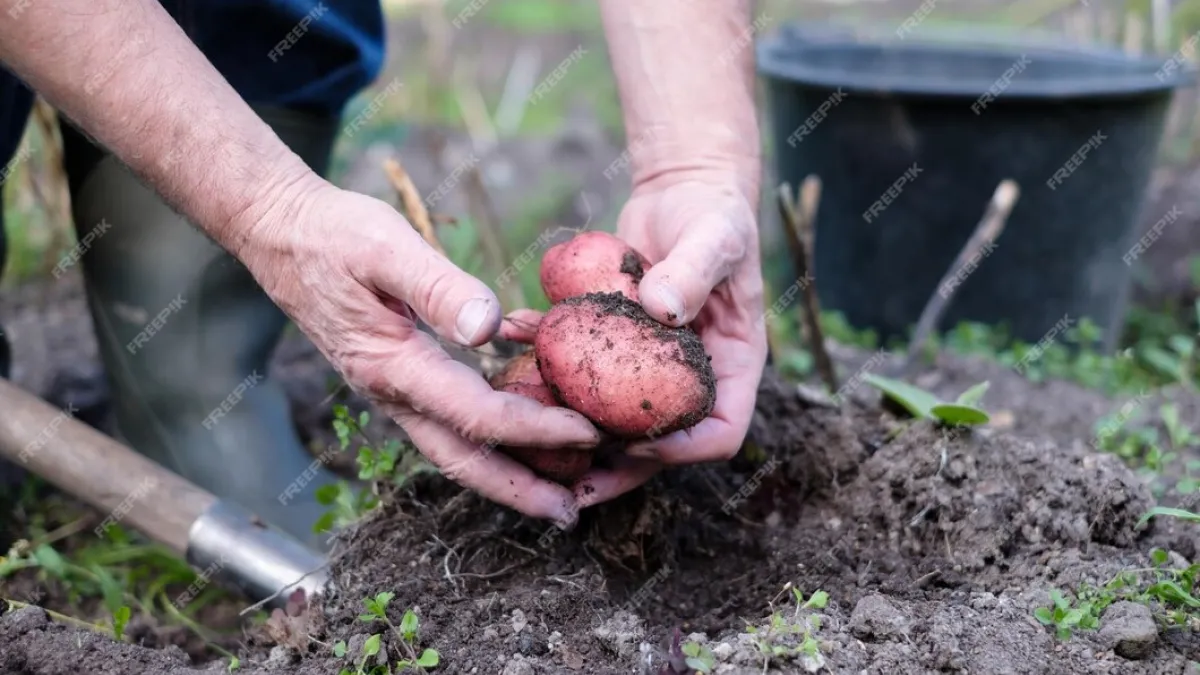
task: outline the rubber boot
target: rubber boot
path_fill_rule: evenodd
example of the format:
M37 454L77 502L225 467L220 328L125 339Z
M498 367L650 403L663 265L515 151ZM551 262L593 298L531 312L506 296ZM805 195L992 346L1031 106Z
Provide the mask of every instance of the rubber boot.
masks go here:
M111 383L117 435L134 449L204 489L244 507L318 551L328 550L328 535L313 534L312 527L325 510L316 500L313 492L337 478L304 449L291 422L288 401L281 387L266 377L269 356L288 321L241 264L175 212L111 156L98 149L77 132L63 124L64 146L75 223L80 243L90 242L82 258L88 297L102 356ZM325 173L338 126L337 118L272 108L256 110L281 138L318 173ZM221 161L215 156L194 161Z

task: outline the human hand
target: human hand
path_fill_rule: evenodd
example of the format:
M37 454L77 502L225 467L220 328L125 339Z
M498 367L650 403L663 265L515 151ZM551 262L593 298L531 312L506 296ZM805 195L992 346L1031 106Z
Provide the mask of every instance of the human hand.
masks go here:
M599 433L583 416L564 408L549 408L523 396L494 391L476 371L450 357L432 336L418 329L418 316L443 338L464 346L478 346L493 337L501 323L500 304L490 289L431 248L392 207L380 201L336 188L313 175L299 178L247 214L234 228L246 234L235 252L269 294L355 389L374 401L406 431L417 448L448 478L530 516L553 519L565 528L573 524L579 511L570 490L538 476L494 448L503 445L551 448L590 447L599 442Z
M716 403L710 416L695 426L663 437L634 443L611 469L595 469L576 484L576 498L581 508L614 498L648 480L663 464L683 464L728 459L735 455L744 440L753 414L757 388L766 359L767 344L763 314L763 289L755 211L741 181L732 172L712 171L660 175L636 187L618 220L617 234L648 258L653 265L640 282L638 294L647 313L668 326L692 325L702 339L717 378Z

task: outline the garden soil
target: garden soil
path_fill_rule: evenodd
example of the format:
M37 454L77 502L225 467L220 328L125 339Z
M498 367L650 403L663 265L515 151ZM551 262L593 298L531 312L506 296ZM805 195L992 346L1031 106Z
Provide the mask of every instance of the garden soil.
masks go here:
M1004 431L951 433L895 419L876 405L854 401L842 410L821 406L767 371L746 452L728 464L665 471L649 486L585 513L569 534L512 514L432 475L393 495L382 510L339 543L332 568L334 586L319 607L301 608L248 638L241 673L338 674L371 633L387 633L385 624L358 621L363 596L394 591L389 617L397 624L405 607L414 607L422 620L418 648L438 649L441 673L657 673L679 661L678 642L695 641L712 651L717 673L763 673L765 664L746 623L761 625L776 611L787 625L807 626L820 648L817 656L774 659L765 672L902 673L1184 673L1200 655L1200 644L1191 632L1156 630L1141 606L1112 605L1097 629L1060 642L1031 613L1048 602L1048 589L1105 583L1120 570L1147 566L1150 547L1161 546L1189 559L1197 554L1193 532L1158 519L1139 529L1137 520L1153 503L1147 487L1116 458L1089 452L1086 444ZM33 607L0 616L0 672L36 675L75 673L174 674L224 671L225 664L190 665L180 649L151 650L52 622ZM797 610L790 588L830 595L825 608ZM349 643L349 656L335 658L328 647L340 639ZM394 662L401 656L399 641L384 637ZM1045 387L1029 385L1023 398L1036 399ZM775 645L794 646L798 637L770 638ZM1042 397L1045 410L1060 402Z

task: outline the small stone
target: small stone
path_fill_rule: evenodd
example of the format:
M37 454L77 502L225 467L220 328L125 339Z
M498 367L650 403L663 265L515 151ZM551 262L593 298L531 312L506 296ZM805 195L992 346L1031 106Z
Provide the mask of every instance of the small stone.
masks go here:
M514 633L520 633L528 624L528 622L523 611L519 609L514 609L512 612L511 625Z
M734 652L734 647L730 644L726 642L722 642L713 647L711 651L716 659L723 660L728 660Z
M998 603L996 596L988 592L979 592L977 593L972 593L970 599L969 603L972 608L977 610L990 609L994 608Z
M44 628L49 622L48 616L42 608L35 606L28 606L9 613L3 617L7 630L19 635L35 630Z
M764 524L769 528L776 528L782 523L782 517L779 511L773 511L765 518Z
M494 640L499 638L499 632L494 626L489 626L484 629L482 636L483 640Z
M271 649L265 667L268 669L278 669L285 668L293 664L296 659L294 657L299 656L291 649L282 645L277 645Z
M503 670L501 675L536 675L535 671L532 665L519 655L514 655L512 659L508 661Z
M619 656L627 658L635 654L639 644L646 638L645 630L641 620L634 614L623 610L619 610L611 617L592 629L592 635L604 649Z
M882 638L905 633L906 621L903 615L884 596L873 593L862 598L857 604L851 615L849 626L851 633L856 637L863 640L868 640L873 637Z
M1128 659L1142 659L1153 651L1158 635L1157 627L1148 606L1128 601L1120 601L1109 606L1103 616L1099 636L1100 640L1119 655Z

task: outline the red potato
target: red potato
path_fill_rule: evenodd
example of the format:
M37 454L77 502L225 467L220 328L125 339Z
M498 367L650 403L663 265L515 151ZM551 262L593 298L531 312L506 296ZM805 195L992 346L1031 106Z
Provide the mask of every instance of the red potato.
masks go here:
M619 438L629 439L666 434L695 425L711 413L715 399L715 375L699 337L689 329L668 327L654 320L636 302L618 292L586 294L559 302L545 316L538 327L534 349L542 378L560 404L580 412L600 428Z
M499 450L527 466L539 475L564 485L571 485L590 468L594 452L589 449L547 449L501 446ZM509 379L502 383L492 382L494 389L528 397L546 406L556 407L560 406L540 377L532 351L514 358L493 380L499 379L507 374Z
M638 300L638 285L650 264L647 259L622 240L611 234L599 231L580 233L570 240L550 248L543 258L540 269L540 277L543 288L552 305L566 299L590 293L618 292L633 300Z

